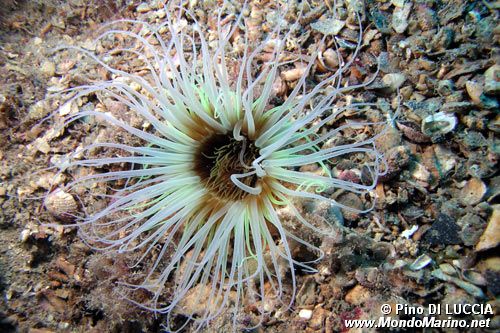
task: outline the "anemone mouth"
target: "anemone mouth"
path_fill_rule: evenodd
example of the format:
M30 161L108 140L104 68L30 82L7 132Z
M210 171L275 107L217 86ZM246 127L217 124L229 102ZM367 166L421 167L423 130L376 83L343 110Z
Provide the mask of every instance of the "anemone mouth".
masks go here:
M194 154L194 171L200 178L201 182L211 195L220 200L225 201L235 201L244 199L251 194L236 186L231 179L231 175L248 173L251 168L251 164L259 155L259 150L255 145L253 141L242 135L237 139L229 133L225 134L217 133L212 133L198 143L199 144ZM261 181L256 175L250 175L241 179L242 183L250 187L257 187Z

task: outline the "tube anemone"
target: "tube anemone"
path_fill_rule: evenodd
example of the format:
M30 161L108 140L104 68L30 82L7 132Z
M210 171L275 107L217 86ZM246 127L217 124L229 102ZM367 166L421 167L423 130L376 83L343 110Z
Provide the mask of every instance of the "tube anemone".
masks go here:
M156 251L154 259L142 284L128 286L149 290L152 296L150 301L138 305L156 312L168 314L167 326L170 331L170 315L180 308L189 321L194 321L195 328L200 328L227 308L233 308L235 325L242 305L252 299L261 315L265 314L264 304L271 299L293 299L295 292L295 271L298 267L313 273L311 263L297 262L292 256L289 244L292 240L310 248L321 256L319 249L296 235L280 219L278 209L289 206L302 226L321 232L325 232L308 222L293 205L295 198L313 198L345 209L356 210L336 202L328 193L333 189L341 189L358 194L368 193L375 187L382 157L375 147L376 133L362 141L351 140L339 145L331 145L334 138L342 137L345 130L361 125L377 126L386 123L351 123L332 129L327 125L347 110L360 113L375 106L368 103L337 107L335 103L341 94L357 87L341 87L342 76L356 56L361 40L361 26L358 45L350 61L344 63L338 51L340 67L334 73L311 88L305 85L317 55L312 54L304 72L282 104L274 104L272 88L279 71L286 63L281 60L285 43L276 42L269 61L257 66L257 59L272 38L286 40L293 30L283 33L279 22L262 45L251 45L244 28L245 46L237 61L237 74L230 72L228 51L231 37L247 23L240 13L224 26L220 10L216 43L209 43L193 15L181 6L168 9L165 22L156 28L144 22L124 20L110 24L97 42L119 34L130 42L130 47L111 52L102 57L80 48L74 48L92 59L112 75L110 80L70 89L77 96L94 95L120 102L151 126L135 126L122 116L98 111L81 111L67 120L66 125L91 115L136 137L144 145L130 145L116 142L94 143L71 155L61 165L61 171L84 167L95 170L66 185L69 191L88 184L110 185L106 208L88 213L75 223L82 239L94 249L122 252L139 251L141 255L137 265L144 262ZM371 172L371 184L361 184L335 178L329 170L328 164L345 155L357 155ZM123 71L112 63L117 54L133 56L142 61L141 72ZM190 311L183 304L188 297L203 300L206 305L202 311ZM297 170L304 165L319 165L323 171L314 173ZM85 157L97 149L110 152L109 156L93 158ZM162 298L167 285L172 292ZM285 283L291 290L285 296ZM96 168L108 170L97 174ZM192 24L179 24L186 19ZM124 165L132 166L128 169L118 167ZM110 170L108 165L119 166Z

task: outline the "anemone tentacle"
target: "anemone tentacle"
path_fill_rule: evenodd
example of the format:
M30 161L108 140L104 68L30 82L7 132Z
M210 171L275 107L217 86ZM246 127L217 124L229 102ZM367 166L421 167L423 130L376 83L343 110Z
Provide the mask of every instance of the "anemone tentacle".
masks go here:
M243 304L254 298L259 313L264 316L266 302L275 298L290 308L297 288L295 280L296 269L314 272L313 264L324 256L319 248L299 236L280 219L279 210L289 207L298 223L318 233L332 231L331 224L324 230L308 221L294 205L294 198L321 200L343 209L365 212L370 210L347 207L328 195L327 189L339 189L361 195L374 189L383 159L374 142L384 132L375 130L388 124L382 121L354 121L332 129L330 125L346 111L361 114L376 107L373 102L336 106L335 102L346 91L369 84L371 80L356 86L341 87L342 76L354 61L361 47L362 31L360 22L357 46L348 62L344 62L337 47L336 52L340 64L338 69L311 88L308 84L318 50L305 63L304 72L281 105L273 102L273 84L288 61L281 58L286 40L294 31L296 23L284 33L285 14L280 14L278 22L261 44L251 45L247 31L243 31L244 47L237 61L237 74L231 74L228 52L232 37L247 24L243 11L221 26L223 9L218 12L217 39L214 44L202 30L194 14L182 6L173 6L167 10L166 21L158 26L135 20L121 20L108 25L97 41L120 35L131 44L118 50L143 62L146 74L123 70L113 65L113 54L98 55L77 47L69 47L87 56L111 74L110 80L68 89L74 100L90 94L120 103L151 126L138 129L123 116L96 111L82 111L68 118L64 125L89 117L94 117L143 142L143 147L121 142L95 142L68 156L61 164L61 172L79 168L98 170L74 180L65 187L69 191L95 184L115 185L101 199L110 201L107 206L80 218L75 224L82 239L94 249L119 252L140 252L139 258L130 266L149 263L143 282L138 284L121 283L131 288L147 290L153 295L148 303L132 302L146 309L167 315L166 327L171 330L171 313L180 312L199 329L232 306L235 325ZM340 157L361 156L372 177L370 185L336 179L330 168ZM362 140L330 145L330 141L359 126L370 127L373 134ZM292 257L291 242L299 244L318 254L318 258L309 262L300 262ZM282 38L274 44L269 60L256 70L256 60L270 42ZM207 306L201 311L186 308L186 298L204 299ZM322 173L298 171L304 165L320 165ZM113 155L92 157L94 150L110 151ZM180 25L181 18L189 19L191 25ZM143 27L139 33L129 27ZM164 296L167 287L174 293ZM109 166L125 167L109 170Z

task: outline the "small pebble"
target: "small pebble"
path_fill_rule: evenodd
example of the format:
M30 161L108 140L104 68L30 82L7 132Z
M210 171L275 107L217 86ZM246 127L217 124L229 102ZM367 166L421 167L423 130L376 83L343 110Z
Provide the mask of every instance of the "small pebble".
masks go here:
M431 175L427 168L422 164L420 163L414 163L413 167L412 177L416 180L421 182L428 183Z
M424 3L418 5L416 9L417 21L419 25L422 30L427 31L434 28L437 25L438 21L436 13L433 9L428 7L430 5L428 4L424 2Z
M400 7L398 5L393 12L392 21L392 26L394 30L398 33L404 33L408 26L409 25L408 20L409 15L412 7L412 3L407 3Z
M482 85L474 81L467 81L466 84L466 90L472 101L476 104L481 104L481 96L483 92L483 88Z
M299 78L303 76L306 70L306 67L302 67L300 66L293 69L287 70L281 73L283 80L288 81L295 81L299 79Z
M30 230L26 229L25 229L21 231L20 236L20 240L23 244L24 243L29 239L30 234Z
M481 251L489 249L494 248L500 243L500 205L494 205L494 209L487 226L478 243L476 246L476 251Z
M386 174L379 177L380 181L386 181L395 178L401 171L409 163L410 159L410 153L409 149L405 146L401 145L390 149L385 152L387 163L387 167Z
M395 91L402 86L403 83L405 82L406 78L403 74L397 73L389 73L391 74L386 74L382 79L383 83L384 83L389 86L390 90L394 92Z
M137 6L136 11L140 13L145 13L151 11L151 6L150 8L149 4L143 2Z
M50 145L47 141L47 140L42 137L35 139L34 145L36 149L44 154L48 154L49 153L51 149Z
M485 92L489 94L495 94L500 92L500 65L496 64L486 70L484 74L485 79L485 83L484 88Z
M315 22L311 24L311 28L325 35L329 35L334 36L338 35L339 33L345 25L345 22L334 18L326 20L320 21Z
M439 214L429 230L425 234L423 240L427 243L431 245L447 245L458 244L462 243L462 239L461 239L459 234L460 228L455 222L453 218L447 215L443 214Z
M59 115L64 116L65 116L71 113L72 114L74 114L78 112L78 108L77 108L75 103L72 103L74 102L70 100L70 101L61 106L59 110Z
M371 295L369 290L361 285L357 285L348 292L347 293L345 297L345 301L350 304L357 305L359 305L365 302L370 299Z
M54 63L49 61L45 61L41 64L40 69L41 71L45 76L50 77L54 76L55 75L56 67Z
M473 214L469 213L461 217L456 223L462 227L461 236L462 240L463 238L464 245L469 246L475 246L478 242L484 230L486 225L486 221L484 221L480 216Z
M443 105L442 104L441 110L442 112L459 113L464 113L474 107L474 104L468 101L456 101L454 102L448 102Z
M299 316L300 318L308 320L311 319L313 312L312 310L306 309L301 309L299 312Z
M391 0L391 2L395 7L399 7L400 8L404 6L406 0Z
M438 83L437 90L438 94L442 96L448 96L455 90L455 86L453 81L451 80L440 80Z
M159 9L156 13L156 16L160 19L162 19L166 17L166 11L162 9L160 11Z

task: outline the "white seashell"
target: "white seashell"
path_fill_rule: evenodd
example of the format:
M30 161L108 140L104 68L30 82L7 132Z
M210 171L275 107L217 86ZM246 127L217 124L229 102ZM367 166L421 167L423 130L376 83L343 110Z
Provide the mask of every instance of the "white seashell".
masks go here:
M427 117L422 120L421 128L423 133L429 136L432 136L438 134L442 135L452 131L457 124L457 118L453 115L442 112L438 112L438 113L431 115Z
M432 258L426 254L424 254L420 256L408 267L412 270L416 271L421 269L425 267L432 262Z
M73 220L74 216L78 209L78 205L72 195L59 189L54 191L47 195L45 199L44 204L49 213L55 217L63 221L67 222Z

